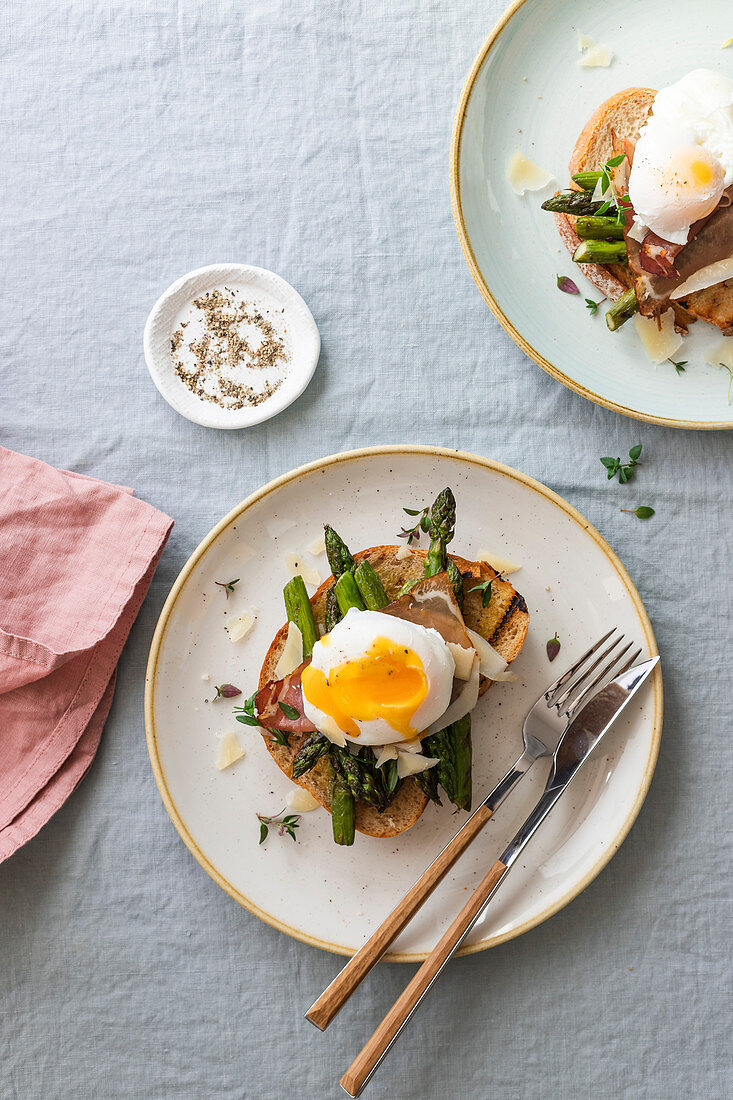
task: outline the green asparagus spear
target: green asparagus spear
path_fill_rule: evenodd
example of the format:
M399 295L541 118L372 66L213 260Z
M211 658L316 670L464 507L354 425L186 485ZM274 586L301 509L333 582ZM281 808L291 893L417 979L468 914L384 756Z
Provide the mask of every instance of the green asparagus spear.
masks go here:
M326 604L324 622L326 632L330 632L333 628L340 620L342 616L338 603L335 590L335 584L328 591L326 599Z
M429 518L429 532L431 540L430 546L425 559L425 577L432 576L445 570L447 562L446 546L452 540L454 533L456 509L456 504L454 496L450 488L445 488L436 498L431 508Z
M339 609L344 616L351 607L355 607L361 610L365 610L365 605L354 577L350 572L345 572L340 576L335 585L336 598L338 602Z
M443 788L448 798L460 809L470 809L472 796L472 764L471 719L469 714L423 741L423 752L427 755L438 759L438 764L430 770L436 772L436 779Z
M345 543L333 528L329 525L325 525L325 541L327 558L334 578L338 579L343 573L353 571L355 564L354 559Z
M452 587L454 595L459 606L463 611L463 603L464 595L463 580L459 570L454 561L448 556L446 566L446 571Z
M557 194L542 204L542 210L573 215L594 215L604 203L600 201L593 202L589 192L570 190ZM615 214L616 210L613 206L608 212Z
M319 733L315 733L304 742L294 758L292 770L292 778L296 780L315 766L318 762L329 750L330 743L326 737Z
M438 791L438 784L437 765L426 770L415 774L413 778L417 784L430 800L442 807L442 803ZM423 740L423 751L425 755L430 755L427 747L429 739Z
M300 630L303 638L302 651L303 660L311 655L313 647L317 639L317 633L312 610L305 584L301 576L297 575L286 584L283 593L288 620L296 624Z
M378 610L386 606L389 602L381 580L376 572L369 562L364 560L356 568L353 575L366 608L370 610Z
M614 218L592 216L582 216L577 218L574 229L577 235L582 240L623 240L624 234L624 226L619 224Z
M605 316L607 325L610 331L617 331L638 309L638 302L635 290L633 286L611 305Z
M627 255L626 244L622 241L584 240L576 249L572 258L577 263L596 263L603 264L627 262Z
M352 754L348 749L332 745L330 751L331 766L338 770L341 777L348 787L355 799L365 802L380 811L385 809L387 802L381 776L375 772L373 753L371 765L366 759Z
M353 845L355 837L355 801L353 796L338 770L331 760L331 788L330 795L333 837L336 844L348 846Z
M471 722L469 714L464 719L445 728L424 741L424 751L429 755L437 758L439 762L432 770L436 772L436 778L423 780L426 786L440 783L449 799L460 809L470 808L471 793ZM455 499L450 489L445 489L436 499L430 511L430 527L431 545L425 560L425 575L430 576L447 568L448 562L446 547L453 537L455 524ZM455 584L456 568L450 583Z
M601 177L601 171L589 171L585 172L579 172L572 175L573 181L586 191L593 192Z

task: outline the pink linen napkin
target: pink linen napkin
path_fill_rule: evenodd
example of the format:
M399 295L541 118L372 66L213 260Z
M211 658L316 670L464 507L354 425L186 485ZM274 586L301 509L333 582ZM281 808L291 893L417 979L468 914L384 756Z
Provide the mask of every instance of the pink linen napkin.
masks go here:
M117 661L145 595L172 526L172 519L132 495L132 490L57 469L0 447L0 862L37 833L85 775L93 759L112 700Z

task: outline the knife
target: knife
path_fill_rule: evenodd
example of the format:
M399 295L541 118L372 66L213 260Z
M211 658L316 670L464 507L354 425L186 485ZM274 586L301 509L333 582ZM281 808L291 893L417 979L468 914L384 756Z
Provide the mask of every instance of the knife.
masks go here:
M543 792L537 804L403 992L365 1046L341 1079L342 1088L353 1098L359 1095L445 966L470 932L524 849L591 754L660 662L657 656L633 667L614 679L585 706L562 737L553 755L552 768Z

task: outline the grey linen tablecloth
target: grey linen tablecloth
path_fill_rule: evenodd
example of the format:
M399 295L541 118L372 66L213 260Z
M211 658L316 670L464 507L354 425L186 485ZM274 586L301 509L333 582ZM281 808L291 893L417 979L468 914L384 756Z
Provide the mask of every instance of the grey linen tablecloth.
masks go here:
M455 105L471 60L502 8L502 0L412 0L329 3L270 0L134 3L119 0L13 3L3 6L0 105L2 153L2 444L66 468L127 485L176 519L176 527L121 662L114 704L91 775L41 834L0 868L0 1096L13 1100L250 1097L265 1100L338 1097L338 1078L409 977L413 968L384 964L323 1037L301 1018L303 1009L337 971L339 959L291 940L240 908L204 874L180 841L158 795L146 751L142 704L146 654L165 595L191 550L221 515L271 477L322 455L375 442L439 443L497 458L545 482L582 511L621 555L647 604L663 655L666 711L661 757L649 797L626 843L602 875L568 908L520 940L452 964L369 1090L374 1100L438 1098L713 1098L730 1096L731 476L733 433L680 432L636 423L584 401L547 377L515 347L484 305L463 260L451 219L447 153ZM146 313L165 285L191 268L228 259L272 268L294 284L313 310L324 341L319 368L306 394L277 420L247 431L219 434L184 421L162 401L147 375L140 344ZM638 493L657 510L646 526L618 513L618 487L608 485L597 457L624 453L639 440L645 445Z

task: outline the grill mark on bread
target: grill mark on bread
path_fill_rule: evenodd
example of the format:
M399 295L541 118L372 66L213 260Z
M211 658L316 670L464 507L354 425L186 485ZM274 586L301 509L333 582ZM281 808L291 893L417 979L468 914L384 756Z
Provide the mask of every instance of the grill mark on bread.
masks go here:
M518 613L527 614L528 609L525 601L520 593L514 592L509 604L501 620L492 635L488 640L490 645L495 646L495 642L500 641L502 637L506 632L510 624L510 620Z

